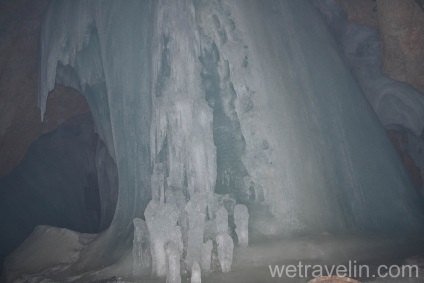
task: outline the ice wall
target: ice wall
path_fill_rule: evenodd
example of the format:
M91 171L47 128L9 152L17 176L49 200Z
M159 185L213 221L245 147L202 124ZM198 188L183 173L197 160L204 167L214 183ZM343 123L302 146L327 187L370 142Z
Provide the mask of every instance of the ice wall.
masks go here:
M236 27L233 34L223 46L218 48L229 62L231 81L237 96L235 106L247 146L242 160L252 181L263 189L265 202L277 218L275 222L262 224L273 232L278 224L280 231L308 230L313 231L340 231L344 230L389 231L398 225L412 230L421 226L422 213L421 205L400 162L378 120L351 74L338 54L338 47L318 14L309 1L247 1L242 5L229 3L232 18ZM251 100L254 107L244 108Z
M82 256L83 260L79 265L81 269L98 267L106 262L112 263L121 257L124 247L130 247L132 243L132 218L141 217L150 198L150 132L151 104L150 91L151 67L150 35L152 31L152 4L146 1L126 1L124 6L116 1L53 1L46 14L41 36L41 64L39 88L40 92L39 101L43 113L48 92L53 88L56 81L80 90L86 97L95 121L96 130L106 145L117 166L118 173L119 193L113 223L108 231L100 236L96 242ZM98 258L103 258L103 262L99 262Z
M41 41L40 107L44 113L46 97L56 81L77 88L86 96L95 119L97 129L117 164L119 183L118 203L111 229L93 246L103 254L132 243L132 218L143 216L144 209L151 198L163 202L167 191L182 191L187 201L195 192L210 196L219 177L221 189L255 209L249 211L253 228L265 233L373 231L377 232L420 230L423 225L422 207L401 164L375 114L338 53L337 46L317 11L308 0L222 1L185 0L181 1L104 1L53 1L46 16ZM232 158L224 157L227 148L236 150ZM223 157L216 162L217 151Z

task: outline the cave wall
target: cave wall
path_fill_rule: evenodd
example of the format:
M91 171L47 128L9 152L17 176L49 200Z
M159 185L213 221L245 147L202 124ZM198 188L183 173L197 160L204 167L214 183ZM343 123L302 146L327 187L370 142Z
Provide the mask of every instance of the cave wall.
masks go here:
M424 12L421 1L417 0L397 1L371 1L367 0L349 1L338 0L337 2L344 11L349 22L344 24L344 16L340 13L334 17L330 26L337 26L346 58L357 79L387 131L388 135L407 169L416 189L423 194L424 159L421 153L421 146L424 142L423 136L424 116L424 97L422 84L424 72L423 66L424 58L424 32L423 28ZM333 16L338 14L334 11Z
M383 57L383 67L386 74L393 79L410 84L419 91L424 92L424 11L423 1L419 0L406 0L402 1L392 0L357 0L353 1L345 0L338 0L338 2L347 13L349 21L370 26L379 30Z
M83 97L76 91L59 85L52 92L49 99L44 121L41 121L37 98L39 63L39 39L42 20L49 1L33 1L23 0L13 1L7 0L0 3L0 126L0 176L4 176L17 166L24 156L30 144L43 134L51 131L72 116L89 111L87 103Z

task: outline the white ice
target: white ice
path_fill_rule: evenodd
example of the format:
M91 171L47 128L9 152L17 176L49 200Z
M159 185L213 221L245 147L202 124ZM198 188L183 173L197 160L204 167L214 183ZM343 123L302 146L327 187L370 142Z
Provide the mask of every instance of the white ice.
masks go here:
M181 283L180 266L180 255L181 257L180 251L178 245L173 242L174 241L169 241L166 245L165 249L167 257L167 270L166 283Z
M242 204L237 204L234 208L234 220L236 227L236 231L238 239L238 245L244 247L248 246L248 231L249 215L248 210L246 206Z
M234 245L233 240L230 235L226 234L228 233L222 233L224 234L219 234L216 239L216 241L218 245L218 258L221 266L222 272L226 273L231 271L231 267L233 259L233 251Z
M192 266L191 271L191 283L201 283L201 269L199 263L196 261L195 261Z
M201 267L204 272L210 272L211 268L211 255L213 247L213 245L212 240L208 240L207 242L203 243L201 254L202 254Z
M174 242L175 246L179 249L179 242L183 240L175 239L177 235L181 235L181 232L176 224L179 216L179 212L175 204L164 203L160 203L152 200L146 208L145 215L146 222L150 235L150 241L151 245L150 248L152 256L152 271L155 276L160 277L165 277L167 274L167 267L165 246L169 241Z
M148 228L144 220L137 218L133 219L134 227L133 250L132 248L133 262L133 273L135 277L142 275L143 269L151 268L150 240Z

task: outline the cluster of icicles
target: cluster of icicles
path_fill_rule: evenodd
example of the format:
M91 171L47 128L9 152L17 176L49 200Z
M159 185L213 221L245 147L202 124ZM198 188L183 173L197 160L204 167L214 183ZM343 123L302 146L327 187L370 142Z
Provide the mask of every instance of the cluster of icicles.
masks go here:
M200 283L202 271L205 274L219 269L223 272L230 272L233 259L233 251L234 245L233 238L229 235L233 234L237 239L239 246L244 247L248 245L248 226L249 216L247 207L242 204L236 204L235 200L227 195L214 194L210 196L200 193L195 193L187 203L182 191L175 191L167 194L166 201L151 200L144 213L145 221L139 218L134 218L133 263L133 273L136 278L150 272L155 277L162 278L166 277L166 283L181 283L181 273L191 274L191 283ZM229 215L233 215L235 227L234 232L229 225Z

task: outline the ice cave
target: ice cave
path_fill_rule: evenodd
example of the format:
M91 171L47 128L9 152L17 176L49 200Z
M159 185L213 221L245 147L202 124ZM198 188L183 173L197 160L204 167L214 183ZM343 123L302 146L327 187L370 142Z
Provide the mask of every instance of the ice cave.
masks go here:
M423 1L367 0L77 0L8 1L1 4L0 39L1 60L0 79L1 99L0 158L0 254L2 265L1 282L168 282L423 282L424 278L424 161L424 86L424 69L393 68L400 74L389 75L388 52L406 52L424 60L424 33L417 27L412 28L410 46L402 45L402 34L397 48L389 49L387 32L403 11L411 11L409 18L424 23ZM347 266L353 264L369 267L370 274L328 272L327 266ZM364 9L357 18L374 17L374 25L355 22L348 7L354 2ZM302 272L304 267L326 266L327 274ZM381 265L399 267L397 272L379 273ZM80 103L56 98L71 92ZM25 110L21 96L34 103L34 110ZM2 171L25 141L15 163ZM399 276L406 266L416 273ZM58 115L58 123L46 130L43 125L51 125ZM284 272L278 272L277 267L288 267Z

